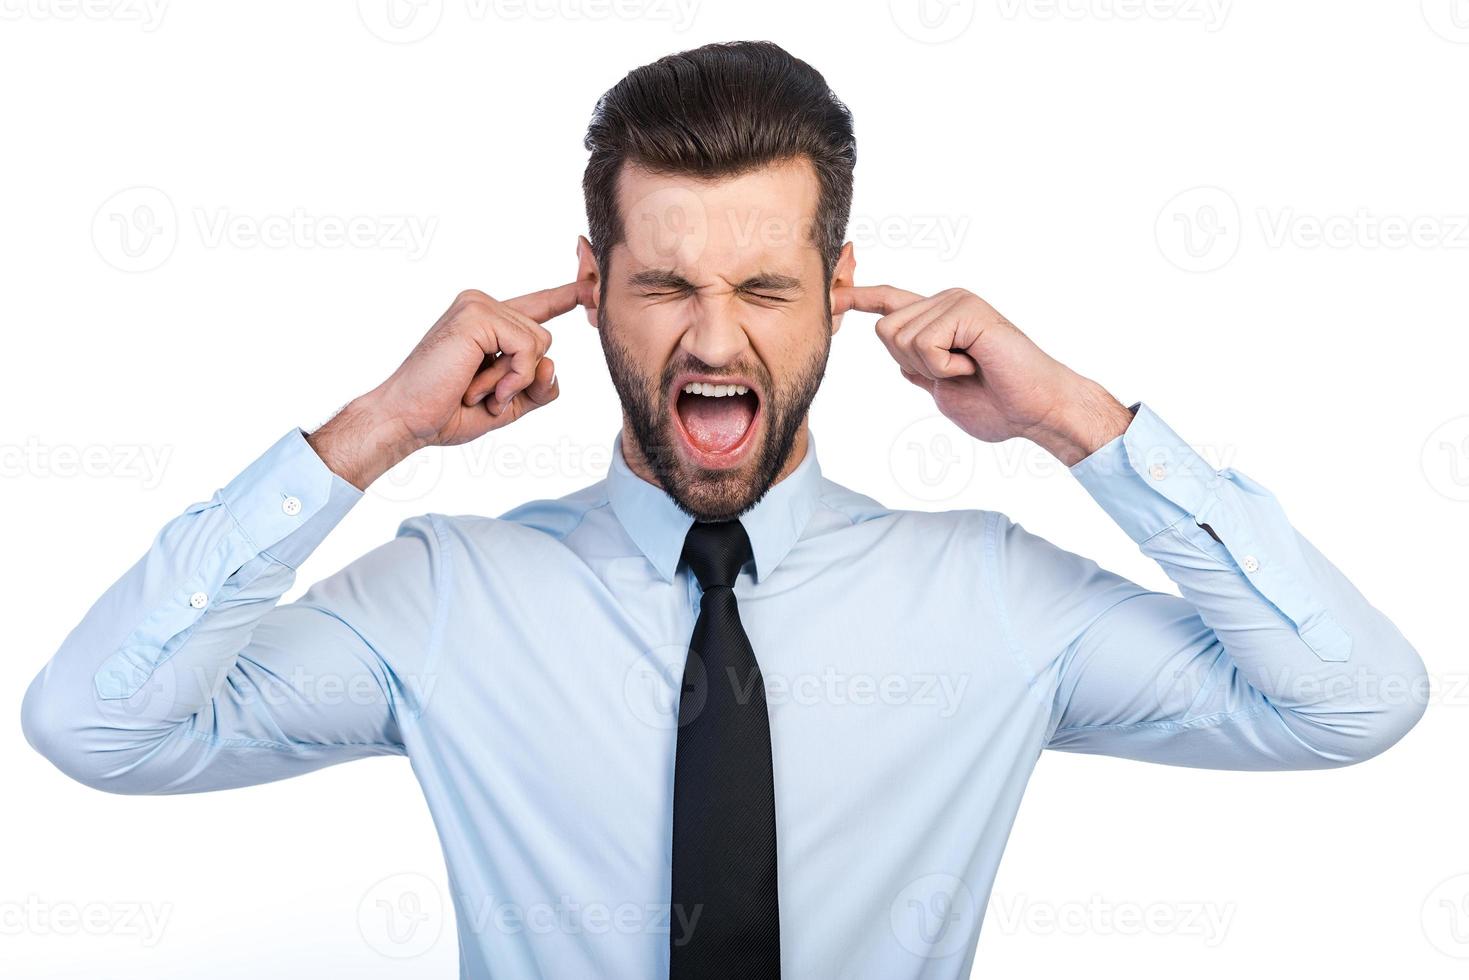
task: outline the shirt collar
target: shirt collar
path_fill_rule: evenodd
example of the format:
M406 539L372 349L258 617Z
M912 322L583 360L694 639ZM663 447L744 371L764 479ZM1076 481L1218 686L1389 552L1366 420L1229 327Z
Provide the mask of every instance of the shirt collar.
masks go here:
M607 496L614 514L637 546L666 582L673 582L692 517L680 509L663 489L632 472L622 452L622 431L613 440L612 458L607 477ZM774 571L795 543L816 507L822 479L813 438L808 429L805 455L795 469L785 478L772 485L755 505L739 518L751 542L754 559L754 574L757 582Z

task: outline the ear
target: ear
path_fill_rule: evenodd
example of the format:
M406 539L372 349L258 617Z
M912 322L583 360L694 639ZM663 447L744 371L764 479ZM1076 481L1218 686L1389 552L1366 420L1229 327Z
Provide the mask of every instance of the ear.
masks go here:
M833 270L833 275L828 297L829 308L835 309L836 305L834 294L834 289L854 286L855 256L852 243L848 241L843 246L836 264ZM845 313L833 315L831 328L834 335L840 327L842 319Z
M594 327L598 327L598 311L596 305L600 297L601 278L597 262L589 241L585 236L578 236L577 249L578 263L577 280L590 280L593 284L593 304L585 307L588 323Z

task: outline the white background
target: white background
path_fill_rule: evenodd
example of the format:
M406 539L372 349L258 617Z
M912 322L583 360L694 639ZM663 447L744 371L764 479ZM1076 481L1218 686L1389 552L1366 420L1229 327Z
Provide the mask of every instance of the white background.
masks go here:
M596 97L634 66L713 39L772 38L815 65L854 111L859 142L853 226L859 281L978 291L1054 354L1129 402L1142 398L1217 465L1232 465L1269 487L1296 523L1418 647L1435 680L1424 721L1387 755L1340 771L1259 774L1199 771L1048 752L1039 764L999 874L974 975L1460 977L1469 963L1469 845L1465 835L1469 676L1463 628L1469 522L1467 93L1469 89L1469 2L1340 0L946 0L811 4L701 0L427 0L394 27L381 0L336 3L0 0L0 300L5 632L0 687L0 974L27 977L453 976L453 920L436 918L406 959L368 923L377 898L414 883L430 900L447 892L435 833L405 760L370 760L263 787L174 799L107 796L69 781L23 744L18 711L24 688L91 603L184 507L211 494L293 424L310 429L389 372L462 287L508 296L572 279L583 216L581 136ZM894 506L992 508L1153 588L1172 587L1060 467L1034 448L975 444L935 420L923 393L902 381L863 315L848 316L812 417L826 475ZM377 486L303 568L288 601L423 511L497 514L526 498L561 495L602 476L618 412L594 333L576 313L552 324L563 398L509 430L461 450L425 454ZM331 224L358 218L359 241L334 245Z

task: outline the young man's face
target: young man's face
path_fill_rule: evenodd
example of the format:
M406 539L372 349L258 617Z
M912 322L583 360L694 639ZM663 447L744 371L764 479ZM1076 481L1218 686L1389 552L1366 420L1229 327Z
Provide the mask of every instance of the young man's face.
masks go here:
M806 413L824 372L830 341L841 320L830 316L830 296L812 226L819 191L815 173L808 161L798 160L714 183L687 176L656 175L625 165L617 187L624 239L611 250L607 268L598 270L585 238L580 242L581 274L606 277L605 304L588 314L599 331L610 372L624 409L624 453L635 472L658 483L687 511L706 521L736 517L755 502L804 456ZM850 243L843 248L832 286L850 285L854 263Z

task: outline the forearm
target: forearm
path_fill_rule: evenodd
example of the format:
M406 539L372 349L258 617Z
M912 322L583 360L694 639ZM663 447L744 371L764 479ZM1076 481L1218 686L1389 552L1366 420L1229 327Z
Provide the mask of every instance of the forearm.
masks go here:
M1193 652L1172 666L1157 690L1160 715L1173 718L1245 711L1258 708L1250 723L1265 744L1270 726L1286 726L1291 737L1270 750L1281 764L1306 767L1343 764L1371 757L1397 741L1421 716L1426 696L1426 671L1417 653L1391 622L1362 596L1347 578L1292 526L1275 498L1244 475L1228 469L1216 471L1144 407L1134 427L1072 469L1088 490L1172 579L1210 633Z
M360 495L315 462L299 431L289 434L209 500L191 505L162 528L145 554L94 603L30 686L23 707L23 728L33 745L67 773L90 784L122 792L154 791L197 764L208 740L193 736L225 726L233 737L247 737L250 724L269 725L262 712L222 710L214 698L232 674L255 629L294 580L294 569L346 512Z

